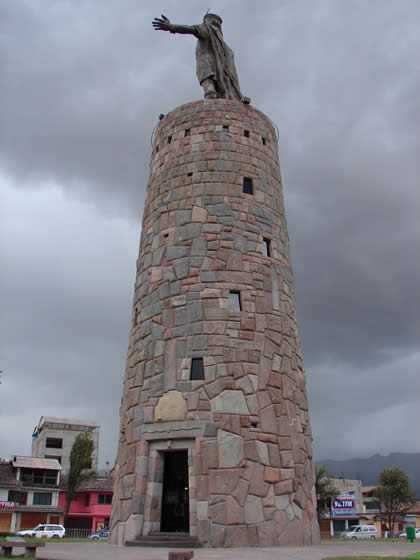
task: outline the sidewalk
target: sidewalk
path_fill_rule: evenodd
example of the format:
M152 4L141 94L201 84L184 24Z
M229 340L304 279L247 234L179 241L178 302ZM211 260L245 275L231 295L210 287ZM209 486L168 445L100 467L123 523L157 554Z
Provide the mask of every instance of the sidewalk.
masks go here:
M420 551L420 542L409 543L405 541L393 543L369 541L330 543L310 546L251 548L233 548L227 549L203 548L194 550L194 560L321 560L325 558L339 556L371 555L390 556L405 556L413 552ZM48 542L45 548L39 550L36 557L40 560L167 560L170 548L120 547L104 543L58 543Z

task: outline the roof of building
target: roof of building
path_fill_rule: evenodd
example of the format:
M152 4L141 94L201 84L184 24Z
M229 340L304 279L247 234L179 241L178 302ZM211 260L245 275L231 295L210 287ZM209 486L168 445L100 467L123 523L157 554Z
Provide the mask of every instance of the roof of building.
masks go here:
M48 513L63 513L63 507L59 506L43 506L35 505L37 506L29 505L24 505L16 504L15 506L7 507L2 507L1 510L3 513L12 512L27 512Z
M109 475L108 477L95 477L89 478L84 480L77 486L76 491L84 491L82 492L91 491L113 492L113 483L112 479ZM65 477L61 479L60 488L63 489L66 487L66 479Z
M77 491L87 490L106 491L113 491L113 482L111 476L106 478L93 478L82 481L78 487L77 486Z
M57 459L49 459L32 457L20 456L15 456L12 460L12 466L15 467L52 470L62 470L61 466Z
M6 463L0 463L0 486L6 486L8 487L13 486L17 487L21 486L20 481L16 480L16 475L10 462Z
M38 428L41 428L45 424L50 424L48 423L54 424L79 425L85 427L97 427L96 421L91 420L81 419L60 417L46 416L41 416L40 420L38 424Z
M362 486L362 493L364 494L368 494L370 493L378 487L376 486Z

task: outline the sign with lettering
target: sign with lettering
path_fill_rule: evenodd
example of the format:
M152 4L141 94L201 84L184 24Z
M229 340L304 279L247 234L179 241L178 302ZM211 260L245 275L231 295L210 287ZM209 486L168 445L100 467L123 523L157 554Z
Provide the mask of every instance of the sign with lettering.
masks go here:
M6 507L11 508L16 506L16 504L15 502L7 501L0 501L0 508L2 507Z
M336 496L331 497L331 517L347 517L356 515L356 504L355 500L354 493L343 493Z

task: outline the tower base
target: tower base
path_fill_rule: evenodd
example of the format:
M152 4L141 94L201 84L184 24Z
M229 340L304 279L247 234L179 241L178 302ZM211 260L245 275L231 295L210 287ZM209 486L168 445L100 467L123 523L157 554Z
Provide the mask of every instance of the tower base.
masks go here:
M158 533L187 533L203 546L221 547L319 543L311 436L302 358L296 320L287 228L284 212L276 133L270 120L252 106L227 100L204 100L181 106L162 118L155 135L138 262L131 333L121 411L121 427L118 457L114 472L114 493L110 542L121 544Z

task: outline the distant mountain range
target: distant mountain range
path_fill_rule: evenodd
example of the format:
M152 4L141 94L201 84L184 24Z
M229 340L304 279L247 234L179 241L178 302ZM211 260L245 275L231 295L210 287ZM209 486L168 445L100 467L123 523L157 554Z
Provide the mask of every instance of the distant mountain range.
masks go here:
M335 460L329 459L322 461L317 461L317 465L324 465L327 471L330 476L362 480L362 485L366 486L378 484L378 478L381 471L385 468L396 466L404 470L409 478L410 485L416 492L417 498L420 499L420 453L399 453L397 452L384 456L377 454L369 458L363 459L357 458L345 460Z

